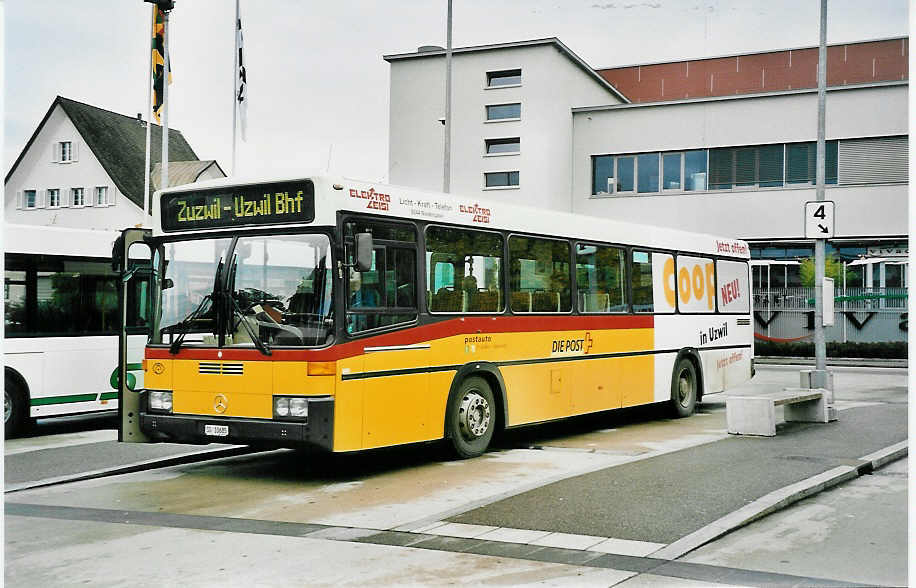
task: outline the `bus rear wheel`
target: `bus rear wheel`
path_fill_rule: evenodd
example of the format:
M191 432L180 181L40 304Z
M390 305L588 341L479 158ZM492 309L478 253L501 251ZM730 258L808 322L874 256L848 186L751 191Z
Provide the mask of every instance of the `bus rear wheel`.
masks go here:
M474 376L464 379L452 398L447 412L446 433L455 452L460 458L476 457L484 453L493 437L496 420L494 397L489 384L481 377Z
M689 416L694 412L697 400L698 384L697 372L694 363L686 358L681 358L676 363L672 379L670 404L672 415L676 418L681 418Z
M5 438L10 439L22 432L28 420L28 396L22 388L6 373L4 381L5 394L4 399L4 414Z

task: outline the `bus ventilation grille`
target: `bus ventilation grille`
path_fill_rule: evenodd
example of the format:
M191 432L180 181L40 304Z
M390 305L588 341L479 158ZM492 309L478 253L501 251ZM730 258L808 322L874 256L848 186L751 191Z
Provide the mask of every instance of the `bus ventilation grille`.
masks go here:
M741 318L737 319L737 325L742 326L749 326L750 324L750 319L748 318Z
M243 375L244 371L243 363L229 363L207 362L199 362L199 374L224 375Z

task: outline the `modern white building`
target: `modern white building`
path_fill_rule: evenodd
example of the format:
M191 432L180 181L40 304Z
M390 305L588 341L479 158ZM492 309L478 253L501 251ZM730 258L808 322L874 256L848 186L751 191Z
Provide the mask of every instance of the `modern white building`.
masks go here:
M143 223L146 122L58 96L9 170L5 180L4 216L7 223L94 229L118 230ZM170 177L170 185L226 176L215 161L200 161L179 130L169 129L169 145ZM161 127L153 124L151 158L157 169L161 158Z
M813 245L804 239L803 206L815 197L815 142L817 134L816 47L594 70L558 38L454 49L450 188L453 193L601 216L638 220L695 231L732 235L750 241L754 258L797 260L812 255ZM827 250L845 260L907 252L908 166L908 38L900 38L832 46L828 49L827 140L827 199L836 202L836 235ZM390 64L390 137L389 176L392 183L435 189L443 187L444 49L424 46L418 52L384 56ZM859 277L869 286L905 286L905 265L887 264ZM783 286L797 282L797 274L784 275Z

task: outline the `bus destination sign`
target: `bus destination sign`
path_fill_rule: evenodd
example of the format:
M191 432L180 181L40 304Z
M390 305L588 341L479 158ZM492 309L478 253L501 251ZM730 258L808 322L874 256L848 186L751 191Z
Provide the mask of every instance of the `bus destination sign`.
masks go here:
M161 203L162 225L163 231L172 231L294 223L306 223L314 220L314 185L310 180L296 182L288 182L226 188L163 195Z

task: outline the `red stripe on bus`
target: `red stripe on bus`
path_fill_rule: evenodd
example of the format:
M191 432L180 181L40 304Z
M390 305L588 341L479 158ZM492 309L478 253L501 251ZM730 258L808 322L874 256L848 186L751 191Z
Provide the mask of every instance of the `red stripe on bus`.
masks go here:
M247 361L263 360L284 361L333 361L364 354L364 347L379 347L417 344L452 336L503 333L587 330L638 329L654 327L654 317L650 315L635 315L581 316L530 316L470 317L457 318L338 344L326 349L311 350L303 349L272 349L272 356L265 356L255 349L214 348L202 349L183 348L175 355L170 354L168 348L147 348L145 354L146 359L169 359ZM221 358L217 355L221 351Z

